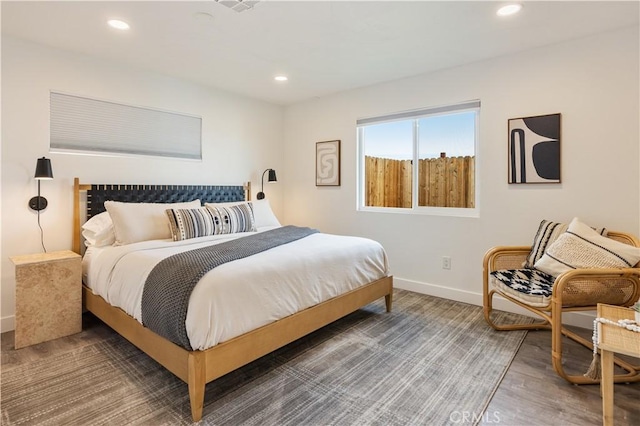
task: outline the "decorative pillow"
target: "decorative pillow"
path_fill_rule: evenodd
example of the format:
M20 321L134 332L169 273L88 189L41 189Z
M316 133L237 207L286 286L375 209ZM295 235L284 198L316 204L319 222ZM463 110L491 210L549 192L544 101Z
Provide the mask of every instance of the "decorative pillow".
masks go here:
M216 228L215 234L226 234L244 232L256 231L253 207L251 203L245 203L236 205L223 207L223 206L212 207L211 205L205 206L212 211L214 217Z
M113 223L109 214L110 213L104 212L92 217L82 225L82 234L85 240L85 244L87 247L94 246L99 247L111 245L115 244L115 236Z
M499 270L491 272L491 275L497 280L513 289L522 293L529 294L539 295L547 297L550 296L555 279L554 277L542 271L533 269L517 269L515 270Z
M546 220L542 220L533 241L532 248L523 265L524 268L533 268L535 263L543 256L547 248L561 235L567 230L568 225L563 223L554 222ZM604 228L593 228L601 235L606 236L608 231Z
M222 227L220 218L214 215L213 210L205 207L194 209L167 209L166 213L168 217L173 240L177 241L200 237L213 235L221 233Z
M554 243L549 246L545 253L535 264L535 268L551 275L557 276L564 272L578 268L631 268L640 261L640 249L602 236L587 225L581 222L578 218L574 218L568 227L567 231L560 236Z
M541 271L527 268L528 269L506 270L498 270L491 273L491 284L512 297L530 306L542 307L550 305L549 304L555 278Z
M165 212L166 208L181 209L197 208L201 206L200 200L193 200L195 201L180 203L131 203L111 201L106 201L104 204L113 222L115 233L116 245L124 245L142 241L161 239L168 239L172 238L169 221Z
M263 199L261 200L257 200L246 202L212 203L205 203L205 206L212 207L223 207L234 206L244 204L250 204L252 205L256 228L259 229L265 227L279 227L281 225L271 208L268 199Z

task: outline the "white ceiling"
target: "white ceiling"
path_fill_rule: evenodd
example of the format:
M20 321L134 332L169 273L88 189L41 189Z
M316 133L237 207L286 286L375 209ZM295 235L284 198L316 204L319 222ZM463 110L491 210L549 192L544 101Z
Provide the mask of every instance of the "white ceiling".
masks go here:
M525 2L521 14L504 19L494 14L501 2L475 1L287 1L263 0L255 8L239 13L211 0L198 2L188 1L80 1L2 2L2 33L59 48L95 56L177 77L277 104L286 105L333 93L446 68L633 25L638 25L640 12L639 1L617 2L613 1ZM113 18L125 20L132 26L126 33L107 27L106 21ZM279 73L289 75L289 82L277 83L272 78ZM212 19L197 17L198 11L212 14Z

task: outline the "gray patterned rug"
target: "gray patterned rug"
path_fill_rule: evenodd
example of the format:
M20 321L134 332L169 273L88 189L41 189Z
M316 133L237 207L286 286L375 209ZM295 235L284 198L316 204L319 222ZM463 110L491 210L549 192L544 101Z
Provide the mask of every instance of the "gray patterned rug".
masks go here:
M484 321L480 307L396 289L393 313L385 314L383 299L207 385L202 425L436 425L455 424L465 412L480 417L525 337L525 332L496 333ZM67 353L56 353L36 361L2 369L1 404L3 425L166 425L191 424L187 385L174 376L115 333L105 333L107 338ZM501 320L519 317L503 312Z

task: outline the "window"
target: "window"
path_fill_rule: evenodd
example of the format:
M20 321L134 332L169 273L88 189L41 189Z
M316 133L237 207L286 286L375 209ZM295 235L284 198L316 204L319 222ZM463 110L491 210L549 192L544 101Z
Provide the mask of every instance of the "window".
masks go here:
M53 92L50 92L50 149L55 152L65 152L100 153L157 156L201 160L201 118L184 114L122 104Z
M478 128L479 100L466 103L442 107L430 108L358 120L359 174L358 208L362 210L391 209L426 212L434 211L436 207L454 209L476 209L475 165Z

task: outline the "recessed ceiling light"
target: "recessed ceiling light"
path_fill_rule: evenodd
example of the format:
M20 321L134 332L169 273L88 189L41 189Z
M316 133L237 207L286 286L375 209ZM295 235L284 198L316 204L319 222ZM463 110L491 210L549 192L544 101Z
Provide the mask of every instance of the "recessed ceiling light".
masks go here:
M522 8L522 4L509 4L504 6L500 8L496 12L498 16L507 16L512 15L519 12Z
M277 81L284 82L282 81L287 81L288 79L289 78L283 75L279 75L273 78Z
M108 25L114 28L121 30L127 30L130 28L129 24L125 22L120 20L113 19L108 21Z

